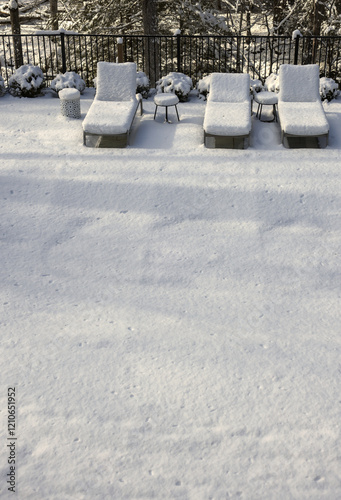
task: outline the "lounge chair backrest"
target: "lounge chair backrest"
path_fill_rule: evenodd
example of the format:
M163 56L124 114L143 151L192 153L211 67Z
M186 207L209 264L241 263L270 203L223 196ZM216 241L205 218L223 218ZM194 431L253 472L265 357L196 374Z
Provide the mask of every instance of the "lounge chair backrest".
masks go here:
M130 101L136 98L136 63L120 63L98 62L97 67L96 99L103 101Z
M250 78L249 74L235 73L211 73L210 90L208 100L215 102L228 102L232 103L245 102L246 100L250 100Z
M305 65L294 65L284 64L280 66L279 75L279 83L280 87L279 96L279 101L290 102L314 102L318 99L320 102L319 87L319 67L317 64Z

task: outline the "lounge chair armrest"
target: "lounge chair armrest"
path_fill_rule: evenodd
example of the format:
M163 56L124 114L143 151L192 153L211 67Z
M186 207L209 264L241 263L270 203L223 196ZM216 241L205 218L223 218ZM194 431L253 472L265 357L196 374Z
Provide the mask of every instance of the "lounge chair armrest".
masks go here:
M136 97L139 102L140 111L140 115L144 114L143 113L143 99L141 94L139 93L140 94L136 94Z

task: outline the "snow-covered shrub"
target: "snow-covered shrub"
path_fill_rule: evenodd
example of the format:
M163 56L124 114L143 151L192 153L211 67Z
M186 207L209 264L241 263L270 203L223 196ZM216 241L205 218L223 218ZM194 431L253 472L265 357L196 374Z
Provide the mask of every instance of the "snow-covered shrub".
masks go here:
M257 93L262 91L263 89L263 85L261 81L262 80L257 79L253 80L252 78L250 82L251 92L257 92Z
M51 83L51 89L58 93L61 90L65 88L74 88L78 90L82 94L86 86L85 82L77 73L73 72L67 72L63 74L61 72Z
M137 88L136 92L142 95L143 98L147 99L149 94L150 88L150 81L146 74L144 72L140 71L141 72L137 72L136 82Z
M274 73L271 73L266 79L264 83L264 86L265 90L274 92L278 93L279 91L279 81L278 74Z
M321 98L322 101L327 100L328 102L336 98L339 93L338 86L338 85L334 80L330 78L322 77L321 79L320 77L320 82L319 86Z
M182 73L176 72L171 72L166 76L161 78L156 84L156 89L158 93L164 92L165 93L172 93L176 94L180 102L187 102L189 94L192 89L193 85L191 78Z
M0 97L4 95L6 93L6 89L4 80L2 76L0 74Z
M211 75L208 75L199 80L196 87L199 92L199 97L202 99L207 100L207 95L209 94L210 88Z
M34 97L38 96L41 92L45 85L44 80L44 76L42 71L39 67L30 64L19 67L11 77L9 81L8 89L11 95L21 97Z

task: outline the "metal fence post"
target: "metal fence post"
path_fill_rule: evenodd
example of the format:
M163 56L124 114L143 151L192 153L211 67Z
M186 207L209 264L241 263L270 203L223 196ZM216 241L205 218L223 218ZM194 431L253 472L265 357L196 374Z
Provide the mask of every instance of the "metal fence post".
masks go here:
M65 73L66 71L66 59L65 40L65 36L64 32L61 31L60 33L61 43L61 47L62 65L62 73Z
M180 39L181 35L179 32L176 36L177 40L177 71L180 72L181 72L181 49L180 45L181 41Z
M298 63L298 59L299 45L300 37L301 35L297 33L295 37L295 48L294 61L294 65L297 65Z

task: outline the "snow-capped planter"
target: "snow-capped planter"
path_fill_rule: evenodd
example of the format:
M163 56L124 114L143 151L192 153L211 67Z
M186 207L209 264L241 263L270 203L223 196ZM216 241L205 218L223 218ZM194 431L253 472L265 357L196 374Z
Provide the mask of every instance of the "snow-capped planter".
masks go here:
M207 100L207 96L209 92L210 88L211 75L207 75L198 81L197 86L196 86L199 93L199 97L202 99Z
M143 98L147 99L149 94L150 88L150 81L146 74L144 72L140 71L141 72L137 72L136 82L137 88L136 92L142 95Z
M189 94L193 87L192 79L184 74L177 72L171 72L166 76L161 78L156 84L156 89L158 93L162 92L167 93L172 93L176 94L180 102L187 102Z
M6 92L6 88L4 80L2 76L0 76L0 97L4 95Z
M321 79L320 77L320 82L319 86L321 98L322 101L327 100L328 102L337 97L339 93L339 87L337 83L332 79L330 78L322 77Z
M57 93L61 90L67 88L71 88L76 89L82 94L86 86L85 82L77 73L73 72L67 72L63 74L61 72L51 83L51 89Z
M61 106L61 115L71 118L81 118L80 101L80 91L74 88L65 88L60 90L59 95Z
M11 77L9 81L8 89L11 95L19 97L35 97L41 94L42 90L45 85L43 72L39 67L30 64L19 67Z

